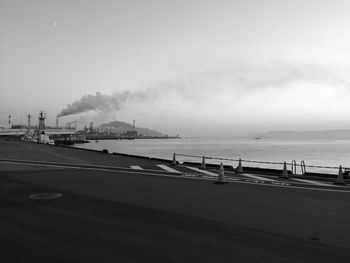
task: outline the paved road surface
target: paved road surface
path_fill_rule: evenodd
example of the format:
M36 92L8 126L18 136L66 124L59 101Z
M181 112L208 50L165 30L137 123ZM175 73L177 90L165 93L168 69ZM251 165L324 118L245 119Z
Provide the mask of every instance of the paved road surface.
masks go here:
M322 190L315 190L311 187L281 187L255 182L256 178L245 178L252 181L232 181L225 185L218 185L208 178L201 178L193 171L193 177L167 171L158 166L159 162L134 158L123 158L100 153L25 143L0 142L0 159L34 160L32 164L21 162L0 162L0 249L2 262L215 262L350 262L350 193L343 191L327 191L333 187L316 186ZM61 193L61 197L50 199L30 199L36 193ZM61 167L47 165L47 161L72 165ZM92 166L121 167L112 169L96 168ZM130 166L140 166L143 170L134 169Z

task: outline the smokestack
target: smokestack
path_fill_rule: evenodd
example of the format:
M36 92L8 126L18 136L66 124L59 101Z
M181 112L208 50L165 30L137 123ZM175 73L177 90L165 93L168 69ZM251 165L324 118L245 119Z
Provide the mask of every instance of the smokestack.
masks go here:
M28 121L28 130L30 130L31 122L31 115L29 115L31 114L27 115Z
M90 131L93 131L93 122L90 122Z
M45 123L46 115L42 110L39 114L38 118L39 120L39 130L40 132L45 130Z
M57 116L56 119L56 128L59 128L59 121Z

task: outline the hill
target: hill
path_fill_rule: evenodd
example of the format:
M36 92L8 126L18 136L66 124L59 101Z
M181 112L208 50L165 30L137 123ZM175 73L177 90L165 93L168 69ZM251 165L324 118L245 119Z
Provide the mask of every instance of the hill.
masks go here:
M105 123L100 125L101 128L113 128L113 129L115 132L124 133L127 131L131 131L133 129L132 125L129 124L124 122L116 121L112 121L114 122ZM152 136L164 136L163 134L157 131L152 130L147 128L142 128L136 127L136 131L137 131L139 135Z

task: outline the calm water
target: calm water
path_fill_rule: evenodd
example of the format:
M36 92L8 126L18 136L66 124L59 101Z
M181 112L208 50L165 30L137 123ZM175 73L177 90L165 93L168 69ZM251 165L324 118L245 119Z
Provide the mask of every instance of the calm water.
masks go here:
M76 145L75 147L101 150L107 149L111 152L115 152L171 159L174 152L183 154L226 158L235 159L241 158L247 160L252 160L276 162L281 162L285 161L290 162L295 159L299 165L301 160L305 161L306 165L316 165L336 167L340 165L344 167L350 167L350 140L280 140L264 139L260 140L248 139L205 139L190 138L185 139L131 140L101 140L97 142L93 141L89 143ZM199 158L177 157L181 161L192 160L201 161ZM271 167L271 165L251 164L248 166ZM337 173L336 169L329 170L321 169L317 169L333 173ZM227 160L223 163L230 163ZM309 171L315 169L308 169Z

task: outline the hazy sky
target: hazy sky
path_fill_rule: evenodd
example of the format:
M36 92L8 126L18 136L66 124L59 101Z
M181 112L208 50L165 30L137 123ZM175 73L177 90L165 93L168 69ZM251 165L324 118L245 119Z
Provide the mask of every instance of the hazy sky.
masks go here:
M137 126L152 128L164 133L173 134L179 133L184 136L209 135L231 136L249 134L271 130L305 130L350 128L350 1L305 0L301 1L267 0L154 0L96 1L0 0L0 125L5 125L9 114L13 116L14 123L25 122L25 116L29 113L36 116L41 109L47 112L48 123L53 125L57 114L82 97L107 101L103 106L96 105L96 110L59 118L61 123L77 119L82 126L92 120L97 124L106 121L119 120L131 123L135 118Z

